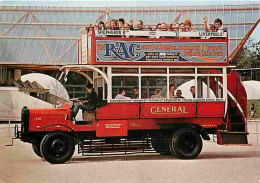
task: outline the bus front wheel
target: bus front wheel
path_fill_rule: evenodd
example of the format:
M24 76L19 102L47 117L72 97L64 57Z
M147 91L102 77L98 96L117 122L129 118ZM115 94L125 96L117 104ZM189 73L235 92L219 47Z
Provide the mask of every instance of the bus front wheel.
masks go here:
M202 140L199 133L195 130L191 128L184 128L180 129L174 133L173 134L170 139L170 149L173 155L180 159L193 159L197 157L200 153L202 149L203 143L202 145Z
M34 152L38 157L42 158L42 155L40 151L40 147L41 141L36 141L32 143L32 147Z
M70 159L73 155L75 150L75 145L70 135L66 133L62 132L54 132L47 134L43 139L40 147L41 153L45 160L53 164L59 164L64 163Z

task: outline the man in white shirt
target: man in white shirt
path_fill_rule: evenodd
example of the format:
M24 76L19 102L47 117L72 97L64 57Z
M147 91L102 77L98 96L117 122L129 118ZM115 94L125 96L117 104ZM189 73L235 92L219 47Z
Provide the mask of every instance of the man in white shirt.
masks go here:
M219 32L220 33L224 32L224 30L222 26L222 20L218 18L216 20L215 18L214 24L215 28L214 32ZM212 30L210 29L208 29L207 23L208 17L205 16L203 19L204 24L204 28L206 32L212 32Z

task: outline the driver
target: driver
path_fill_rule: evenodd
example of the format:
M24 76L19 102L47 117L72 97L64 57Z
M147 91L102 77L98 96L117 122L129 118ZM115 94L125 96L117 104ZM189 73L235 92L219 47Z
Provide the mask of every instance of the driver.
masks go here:
M96 94L94 87L93 89L93 84L88 83L86 86L87 91L88 91L84 97L80 97L77 99L73 99L72 114L72 118L75 118L80 108L83 111L95 111L98 101L97 92ZM75 101L76 100L78 101L83 100L83 104L80 103Z

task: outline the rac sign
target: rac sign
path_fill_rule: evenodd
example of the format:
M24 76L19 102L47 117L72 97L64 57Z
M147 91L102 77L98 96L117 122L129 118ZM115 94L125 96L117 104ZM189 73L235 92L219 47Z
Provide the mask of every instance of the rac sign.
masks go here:
M128 45L124 42L115 42L117 43L113 44L108 43L104 45L105 47L105 52L104 57L116 57L117 59L124 60L133 60L139 57L141 55L137 52L140 50L140 44L133 43L133 44Z

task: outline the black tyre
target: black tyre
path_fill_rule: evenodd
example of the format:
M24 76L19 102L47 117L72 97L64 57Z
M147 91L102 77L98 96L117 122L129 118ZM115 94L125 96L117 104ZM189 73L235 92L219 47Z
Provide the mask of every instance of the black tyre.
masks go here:
M161 155L171 155L171 153L169 147L169 138L167 137L153 137L151 141L151 144L154 150Z
M41 158L42 158L42 153L41 155L40 147L41 141L36 141L32 143L32 147L35 154Z
M45 160L53 164L59 164L64 163L70 159L73 155L75 150L75 145L70 135L63 132L54 132L47 134L43 139L41 143L40 148L41 153Z
M198 132L193 129L189 128L183 128L174 133L171 137L169 147L170 145L170 150L174 156L175 155L177 158L182 159L193 159L197 157L200 153L203 145L202 140Z

